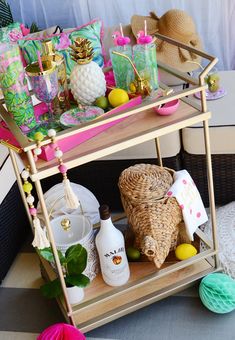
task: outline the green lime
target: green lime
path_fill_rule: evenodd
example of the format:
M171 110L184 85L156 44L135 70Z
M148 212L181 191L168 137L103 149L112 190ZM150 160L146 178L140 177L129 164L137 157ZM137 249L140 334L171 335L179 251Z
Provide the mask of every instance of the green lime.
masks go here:
M135 248L131 247L128 247L126 252L127 254L128 259L131 261L137 261L139 260L141 255L139 250Z
M100 96L102 97L98 97L95 102L94 104L99 107L103 109L107 109L109 104L108 98L104 96Z

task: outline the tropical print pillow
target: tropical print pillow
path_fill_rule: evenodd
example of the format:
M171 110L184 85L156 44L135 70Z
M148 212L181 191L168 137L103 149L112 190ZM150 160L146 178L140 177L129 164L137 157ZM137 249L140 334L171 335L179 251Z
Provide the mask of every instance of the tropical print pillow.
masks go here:
M102 68L104 63L102 42L103 34L103 26L101 20L94 20L87 24L77 28L64 30L64 32L59 34L49 35L41 37L37 37L29 35L24 39L17 41L22 51L23 58L24 58L27 64L37 61L37 51L40 50L41 51L42 44L42 40L50 38L51 39L56 51L64 57L66 64L67 76L69 76L72 70L76 63L71 59L69 46L79 37L85 38L90 40L93 48L94 54L93 61L97 63Z
M21 24L17 22L16 22L4 27L0 28L0 43L16 43L18 40L23 38L23 35L21 29Z

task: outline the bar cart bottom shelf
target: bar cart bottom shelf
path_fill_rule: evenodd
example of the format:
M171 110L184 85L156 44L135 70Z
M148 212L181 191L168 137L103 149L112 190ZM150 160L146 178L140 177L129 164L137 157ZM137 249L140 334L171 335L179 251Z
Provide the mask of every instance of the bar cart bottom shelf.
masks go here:
M85 299L79 305L73 305L73 315L76 325L81 331L86 332L112 321L120 317L135 311L184 289L188 287L206 275L216 270L213 265L212 257L198 260L197 261L180 269L176 270L175 264L167 263L164 269L157 271L155 265L149 262L144 262L130 263L131 277L127 284L121 287L111 287L105 284L100 273L85 290ZM50 265L43 259L41 259L41 265L43 277L47 279L52 279L56 276ZM64 303L62 299L58 299L58 303L67 321L68 317ZM175 268L171 273L169 269L171 265ZM169 273L164 272L169 270Z

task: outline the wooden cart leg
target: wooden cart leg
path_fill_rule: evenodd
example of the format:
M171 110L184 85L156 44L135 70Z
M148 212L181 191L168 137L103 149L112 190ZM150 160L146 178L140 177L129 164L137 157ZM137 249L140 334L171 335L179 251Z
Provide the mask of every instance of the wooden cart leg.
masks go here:
M163 167L162 157L161 157L160 142L159 137L158 137L156 138L155 139L155 143L156 149L158 160L159 166Z
M53 234L47 209L40 181L36 178L34 182L38 197L41 207L44 218L45 223L52 250L54 255L55 262L61 285L64 297L67 313L70 323L74 326L76 326L71 305L68 300L68 296L65 282L63 273L58 254ZM31 172L31 173L35 175L37 174L37 170L32 152L28 150L27 154L30 166Z
M15 173L18 186L23 203L31 226L32 229L32 218L29 211L29 208L23 188L23 186L21 178L19 169L15 155L14 151L9 148L8 147L10 157L12 162L13 168Z

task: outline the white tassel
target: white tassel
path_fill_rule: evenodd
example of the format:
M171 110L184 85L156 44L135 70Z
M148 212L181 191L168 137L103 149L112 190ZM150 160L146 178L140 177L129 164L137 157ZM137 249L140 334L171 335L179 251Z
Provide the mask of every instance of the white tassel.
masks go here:
M46 229L43 229L41 226L39 218L38 219L37 217L33 219L33 224L35 229L35 233L33 242L32 243L33 247L37 247L38 249L42 249L50 247L50 244L47 238L46 233Z
M79 201L77 197L74 193L71 186L69 179L67 179L67 178L63 180L64 186L64 190L66 205L66 207L72 209L76 209L80 206Z

